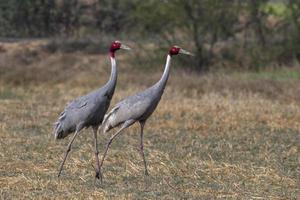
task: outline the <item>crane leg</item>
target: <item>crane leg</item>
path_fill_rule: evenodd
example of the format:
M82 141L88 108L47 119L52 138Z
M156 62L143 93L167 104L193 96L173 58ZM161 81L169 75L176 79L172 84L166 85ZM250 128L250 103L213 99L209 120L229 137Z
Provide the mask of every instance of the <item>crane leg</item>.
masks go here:
M112 142L122 131L123 130L131 125L136 121L134 120L129 120L125 121L121 128L113 135L112 135L107 144L102 158L101 161L100 166L100 170L101 172L101 168L103 164L105 158L107 154L109 148Z
M97 139L97 135L98 127L93 127L94 140L95 156L96 165L95 169L96 173L95 177L96 179L100 179L101 178L102 180L102 174L101 176L100 169L99 158L98 154L99 156L98 144Z
M143 120L142 122L140 122L141 131L140 134L140 153L143 159L144 166L145 170L145 175L149 175L147 168L147 165L144 153L143 142L143 131L145 123Z
M75 133L73 137L68 145L67 150L66 150L64 158L60 166L59 170L58 177L60 177L63 167L68 155L71 150L72 143L73 143L80 130L81 129L76 129Z

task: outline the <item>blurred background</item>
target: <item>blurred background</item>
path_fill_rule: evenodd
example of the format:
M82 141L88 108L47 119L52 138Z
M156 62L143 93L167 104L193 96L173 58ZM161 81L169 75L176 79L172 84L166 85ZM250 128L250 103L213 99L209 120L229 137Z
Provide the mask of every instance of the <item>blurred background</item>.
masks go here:
M296 0L260 0L252 1L230 0L226 1L208 0L150 0L146 1L134 0L30 0L24 1L12 0L8 1L0 0L0 37L4 40L16 38L52 38L52 42L47 45L48 51L85 51L89 53L98 53L106 49L113 37L136 43L143 50L148 49L147 58L153 62L157 57L161 58L161 54L155 49L167 48L174 43L185 47L196 54L196 59L181 58L181 62L185 64L184 67L190 70L203 71L220 69L249 70L260 70L267 67L293 66L300 58L300 2ZM153 44L151 52L148 45ZM143 55L136 55L141 59Z

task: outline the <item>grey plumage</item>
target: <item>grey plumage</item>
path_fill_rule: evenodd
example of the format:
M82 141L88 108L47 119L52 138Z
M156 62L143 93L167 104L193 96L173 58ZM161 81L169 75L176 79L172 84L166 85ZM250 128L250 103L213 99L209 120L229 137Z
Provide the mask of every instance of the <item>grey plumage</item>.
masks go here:
M54 133L55 139L61 139L72 133L77 129L78 132L83 128L87 128L91 126L98 127L102 122L104 116L110 104L110 102L114 93L115 88L117 80L117 69L112 70L111 77L109 81L108 81L106 85L84 96L78 98L74 100L67 105L64 110L60 115L57 122L55 124ZM81 127L77 127L80 123Z
M128 97L120 102L105 116L104 123L104 133L130 119L137 121L146 121L149 116L153 113L159 102L161 98L166 82L158 82L158 83L147 89L134 95Z
M143 158L145 170L145 174L149 174L148 173L146 162L143 149L143 130L147 119L149 118L156 108L160 100L163 93L169 76L170 68L171 56L176 55L179 53L190 54L190 53L176 46L171 48L170 52L167 57L165 68L162 76L160 80L155 84L151 87L145 90L134 95L128 97L123 100L115 105L112 109L105 117L103 123L104 128L103 131L106 132L115 127L119 125L122 125L120 129L111 137L107 145L103 156L100 165L100 169L103 164L104 159L107 153L109 147L113 139L119 135L123 129L128 127L136 122L139 122L141 127L141 133L140 152Z
M59 172L58 176L60 176L62 169L69 152L70 152L72 144L79 132L84 128L93 127L95 145L96 173L96 178L100 179L100 171L98 154L97 139L97 131L103 120L104 116L108 109L115 90L116 85L117 81L117 70L115 58L115 51L121 48L126 49L131 49L125 45L120 43L119 41L114 41L110 49L111 69L111 73L110 78L106 84L102 87L96 90L74 100L67 105L64 110L60 115L57 122L55 124L53 133L56 139L62 139L74 132L75 133L71 140L69 144L63 160L60 166Z

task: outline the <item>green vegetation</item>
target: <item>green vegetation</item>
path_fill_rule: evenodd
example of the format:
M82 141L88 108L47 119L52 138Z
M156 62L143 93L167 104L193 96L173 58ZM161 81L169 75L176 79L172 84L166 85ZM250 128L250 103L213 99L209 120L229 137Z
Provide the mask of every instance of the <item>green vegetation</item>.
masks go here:
M269 2L270 3L266 3L262 8L263 11L269 14L284 18L288 16L290 13L288 6L284 3L278 2L277 3Z
M19 96L15 94L15 93L10 90L6 89L2 90L0 90L0 99L3 100L8 99L12 99L19 98Z
M300 80L300 72L297 68L297 70L286 69L285 68L281 69L276 69L267 71L253 72L237 73L233 73L232 77L236 77L239 79L245 79L254 80L259 79L270 80L283 81L296 80Z
M154 0L149 1L127 0L103 0L99 1L75 0L32 0L22 1L14 0L8 1L0 0L0 37L51 37L77 40L82 41L73 47L76 49L81 48L91 53L100 52L96 48L89 49L83 42L93 37L92 41L109 41L102 38L115 38L133 41L138 44L139 51L150 54L147 44L161 48L168 48L172 43L187 47L197 55L194 59L180 59L182 63L190 69L200 71L207 71L211 69L226 67L258 71L273 63L283 66L288 65L292 62L300 60L300 2L296 0L276 1L266 0L254 1L230 0L226 1L206 0L174 0L170 1ZM158 60L155 51L151 58ZM148 59L144 56L140 56L141 60Z

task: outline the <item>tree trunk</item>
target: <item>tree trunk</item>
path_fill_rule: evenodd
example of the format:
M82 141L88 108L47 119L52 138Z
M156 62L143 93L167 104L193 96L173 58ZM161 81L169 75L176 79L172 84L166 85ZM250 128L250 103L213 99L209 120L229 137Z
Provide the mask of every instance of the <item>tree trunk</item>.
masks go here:
M256 36L257 36L260 43L264 48L266 44L265 36L264 35L263 26L262 22L261 15L262 14L259 9L260 5L259 0L252 0L251 3L251 19L254 24L254 28Z

